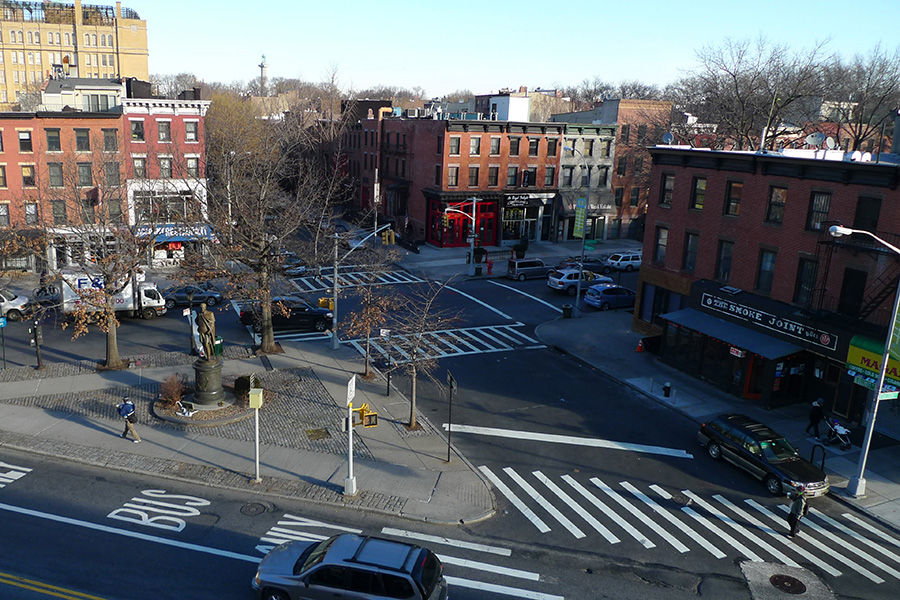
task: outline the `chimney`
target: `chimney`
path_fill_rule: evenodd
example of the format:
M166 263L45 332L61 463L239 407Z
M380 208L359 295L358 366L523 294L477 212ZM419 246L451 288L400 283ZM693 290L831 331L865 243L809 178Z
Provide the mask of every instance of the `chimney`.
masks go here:
M519 91L521 93L527 93L528 89L527 86L520 86Z

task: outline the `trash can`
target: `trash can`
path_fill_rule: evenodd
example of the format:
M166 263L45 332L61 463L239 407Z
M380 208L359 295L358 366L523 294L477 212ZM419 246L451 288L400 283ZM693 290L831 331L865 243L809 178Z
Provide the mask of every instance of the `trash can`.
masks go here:
M475 277L476 276L481 276L482 274L482 265L480 264L476 264L474 270Z
M214 343L214 352L215 356L221 357L223 354L223 341L222 337L216 336Z
M569 304L564 304L560 307L562 308L562 312L563 318L567 319L572 317L573 309L573 305Z

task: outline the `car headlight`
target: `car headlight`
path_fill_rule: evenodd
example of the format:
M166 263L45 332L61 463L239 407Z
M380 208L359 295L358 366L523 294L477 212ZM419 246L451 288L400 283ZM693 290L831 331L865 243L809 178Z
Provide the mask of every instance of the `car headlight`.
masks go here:
M334 316L332 312L328 312L326 315L327 318L333 318L333 316Z
M257 585L259 585L261 584L260 575L259 571L257 571L254 577L254 580Z

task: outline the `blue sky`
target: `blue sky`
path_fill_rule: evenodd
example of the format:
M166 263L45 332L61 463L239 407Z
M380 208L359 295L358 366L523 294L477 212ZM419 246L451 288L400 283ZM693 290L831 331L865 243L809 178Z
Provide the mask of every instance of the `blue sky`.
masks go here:
M829 38L828 50L846 57L870 51L878 42L893 52L900 44L900 0L871 0L863 4L846 0L757 0L743 3L733 0L569 0L563 3L532 0L490 0L469 5L451 2L378 2L355 0L320 1L302 0L123 0L123 5L137 11L148 23L150 74L189 72L206 81L247 81L258 76L261 56L266 55L270 77L294 77L318 83L336 68L341 89L359 89L379 85L425 88L426 96L439 96L462 88L488 94L501 88L565 86L596 77L614 83L634 79L663 86L696 66L696 51L706 45L719 45L726 38L745 39L765 35L769 40L802 49Z

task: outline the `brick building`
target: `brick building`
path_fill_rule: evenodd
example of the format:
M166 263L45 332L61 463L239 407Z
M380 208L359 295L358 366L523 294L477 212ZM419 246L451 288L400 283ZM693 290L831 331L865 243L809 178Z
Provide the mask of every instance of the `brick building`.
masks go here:
M879 162L860 162L853 156L836 151L786 150L781 153L720 152L659 145L649 150L653 160L644 251L633 328L661 338L661 359L766 408L824 397L828 411L859 420L874 379L892 311L892 303L900 276L900 258L866 236L833 238L827 228L835 223L872 232L896 246L900 231L900 169L897 156L882 156ZM893 365L888 385L900 388L899 365Z

